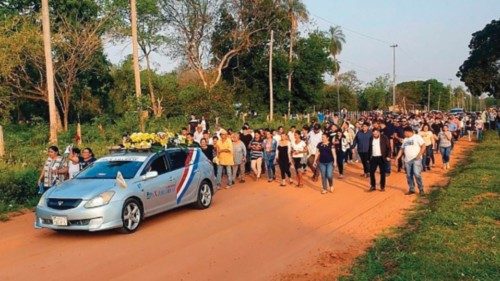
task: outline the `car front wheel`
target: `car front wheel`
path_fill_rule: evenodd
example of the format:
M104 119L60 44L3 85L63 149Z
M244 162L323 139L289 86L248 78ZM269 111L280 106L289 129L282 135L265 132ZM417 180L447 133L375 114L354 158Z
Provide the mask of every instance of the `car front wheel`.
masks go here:
M199 209L205 209L209 207L210 207L212 201L213 193L211 188L208 182L204 181L203 181L200 186L198 192L198 197L197 204L196 204Z
M142 220L142 211L139 202L135 199L131 198L126 201L123 206L122 213L122 219L123 225L121 229L121 233L132 233L137 230Z

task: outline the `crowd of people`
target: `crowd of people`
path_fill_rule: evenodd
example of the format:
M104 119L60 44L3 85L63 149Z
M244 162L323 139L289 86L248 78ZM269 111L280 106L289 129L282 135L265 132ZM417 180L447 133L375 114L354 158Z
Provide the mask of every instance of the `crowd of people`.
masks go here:
M354 117L342 111L340 116L334 113L318 113L316 120L299 128L292 126L287 130L281 126L275 129L263 128L254 129L246 122L240 130L224 129L217 124L214 131L209 130L205 119L198 120L192 115L188 128L183 128L180 137L188 146L199 146L208 159L213 162L218 188L222 188L222 178L227 177L225 188L230 188L238 182L243 183L249 175L258 182L264 174L268 182L274 182L277 178L276 167L279 168L279 186L294 185L301 188L304 183L303 177L308 169L312 172L311 178L314 183L321 178L322 194L334 191L334 170L338 172L338 179L344 178L344 165L360 161L362 165L361 176L369 178L368 191L376 190L376 172L380 173L379 188L384 192L386 185L386 177L391 174L393 161L397 172L405 172L409 190L407 194L414 194L417 187L420 194L424 194L424 185L421 173L435 168L435 156L440 153L442 160L442 170L448 170L454 143L460 138L466 136L471 142L475 132L477 140L481 142L484 129L498 130L500 136L500 123L496 108L479 113L471 113L454 115L446 113L436 112L413 114L386 114L378 111L368 112Z
M435 154L440 154L442 161L442 170L448 170L454 144L459 138L467 136L468 140L472 141L474 132L478 141L482 140L484 129L497 130L500 137L500 117L496 109L481 112L455 115L438 112L429 112L414 114L397 114L374 111L355 115L342 111L340 116L334 113L319 113L315 120L299 128L292 126L287 130L281 126L275 129L263 128L253 128L246 122L240 130L224 129L217 123L212 131L205 117L199 119L192 115L186 127L182 129L178 137L181 143L188 146L199 147L204 154L213 164L217 188L222 188L223 178L227 178L225 188L231 188L237 183L244 183L249 176L259 182L264 175L268 182L275 182L277 178L276 165L279 170L279 186L293 185L303 188L305 173L310 169L312 182L321 181L321 194L334 191L334 171L337 171L339 180L344 178L344 166L359 161L363 167L360 176L368 178L367 191L373 191L377 189L376 173L379 172L379 190L384 191L386 187L386 177L390 175L394 167L397 171L406 173L409 195L416 193L415 186L420 194L424 194L424 183L421 173L435 168ZM55 182L71 178L95 160L91 148L86 148L81 151L73 146L66 157L61 156L57 147L51 146L48 150L48 156L39 179L40 193L53 186Z

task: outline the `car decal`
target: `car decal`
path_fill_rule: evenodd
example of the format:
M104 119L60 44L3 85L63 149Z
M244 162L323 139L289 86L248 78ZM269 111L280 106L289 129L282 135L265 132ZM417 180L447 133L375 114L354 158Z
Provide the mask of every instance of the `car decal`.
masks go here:
M194 178L196 171L198 167L199 157L200 153L197 149L190 150L186 159L185 166L182 176L176 189L177 199L177 204L179 204Z

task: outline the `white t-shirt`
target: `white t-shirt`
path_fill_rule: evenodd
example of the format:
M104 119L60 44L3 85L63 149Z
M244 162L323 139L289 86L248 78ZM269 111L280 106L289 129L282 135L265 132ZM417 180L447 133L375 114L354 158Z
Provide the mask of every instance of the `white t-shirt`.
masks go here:
M80 170L80 163L75 164L71 161L69 161L68 164L68 169L69 179L75 178L74 177Z
M380 146L380 137L378 138L373 138L372 145L372 155L373 157L377 157L382 156Z
M402 146L403 151L405 156L404 161L407 162L414 159L419 153L421 149L421 146L425 144L424 140L421 136L417 134L412 134L414 135L408 138L404 138Z
M203 132L201 132L195 131L193 135L193 139L196 143L200 143L200 142L203 137Z
M309 155L313 155L315 154L317 149L317 145L321 142L322 134L323 134L321 130L319 130L317 134L313 131L309 132L308 135L308 149Z
M306 144L304 141L300 141L299 143L292 142L292 146L291 144L292 150L292 157L295 158L301 158L304 156L304 152L303 151L305 150Z

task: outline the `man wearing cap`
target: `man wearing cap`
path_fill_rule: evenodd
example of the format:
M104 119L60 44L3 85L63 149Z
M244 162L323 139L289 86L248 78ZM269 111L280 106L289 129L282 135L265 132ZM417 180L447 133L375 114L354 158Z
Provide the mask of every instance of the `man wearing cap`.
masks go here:
M228 183L226 188L230 188L233 184L232 171L232 166L234 165L233 152L233 146L232 142L230 138L228 138L228 134L226 130L220 128L220 134L221 138L216 144L218 166L217 173L217 188L219 189L221 188L222 174L223 169L225 168L228 179Z

